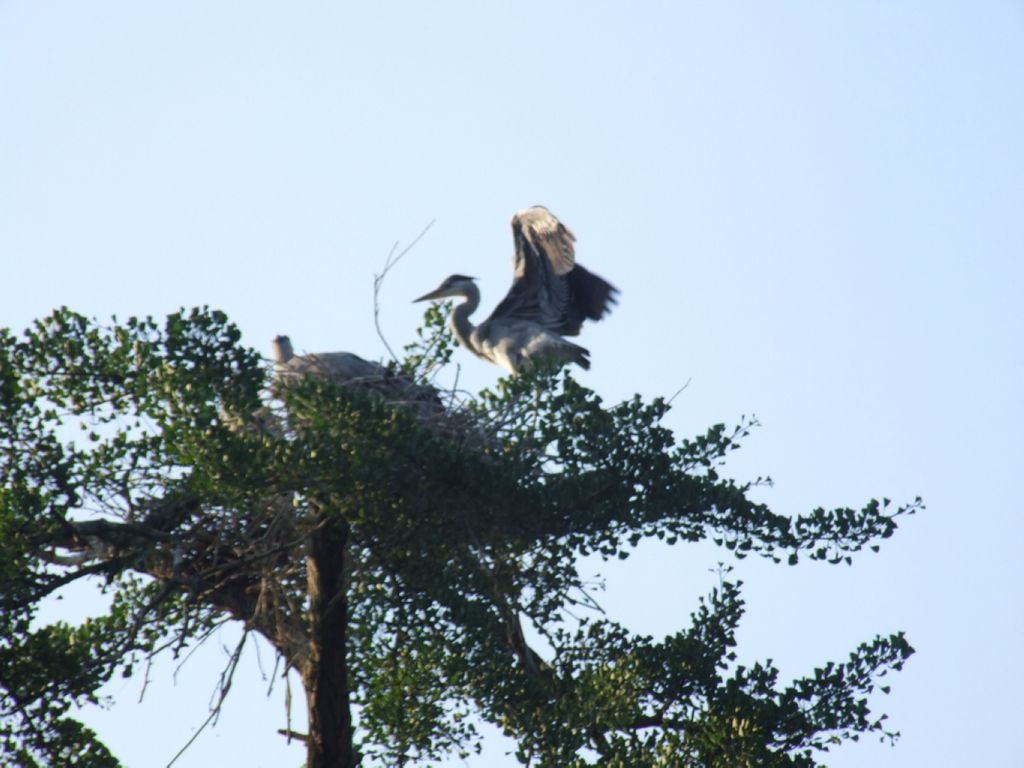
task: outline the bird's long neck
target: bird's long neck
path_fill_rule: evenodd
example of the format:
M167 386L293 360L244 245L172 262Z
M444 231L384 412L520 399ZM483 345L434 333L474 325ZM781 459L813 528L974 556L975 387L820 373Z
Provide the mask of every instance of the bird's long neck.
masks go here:
M450 324L453 331L460 344L472 351L476 351L471 342L471 335L475 328L468 318L478 308L481 296L478 289L473 283L468 283L465 287L464 301L455 307L450 318Z

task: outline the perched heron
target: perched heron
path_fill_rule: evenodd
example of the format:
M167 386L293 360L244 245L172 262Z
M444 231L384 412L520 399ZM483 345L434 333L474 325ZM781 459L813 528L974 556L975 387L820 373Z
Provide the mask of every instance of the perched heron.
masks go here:
M386 369L380 364L368 361L352 353L342 352L323 353L295 356L290 338L286 336L277 336L272 342L272 356L274 361L275 375L280 378L287 379L310 375L347 381L352 379L383 378L387 373Z
M455 307L450 319L453 332L461 344L478 356L505 368L514 375L536 366L573 362L586 369L590 368L589 351L563 337L578 335L584 320L600 320L616 301L617 288L575 263L574 234L543 206L535 206L515 213L511 220L515 246L513 283L508 293L485 321L475 327L468 318L479 306L480 294L473 278L458 274L451 275L436 289L414 301L424 301L460 296L465 300Z
M291 340L288 336L277 336L272 344L275 378L283 384L293 383L307 376L329 379L338 383L375 392L390 402L419 403L439 408L441 404L435 389L427 385L417 384L410 376L393 372L380 363L368 361L353 353L347 352L335 352L295 355Z

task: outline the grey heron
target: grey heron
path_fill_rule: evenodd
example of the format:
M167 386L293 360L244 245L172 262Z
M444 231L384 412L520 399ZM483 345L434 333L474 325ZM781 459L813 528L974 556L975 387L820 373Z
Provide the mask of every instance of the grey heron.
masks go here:
M274 361L275 374L278 378L289 379L310 375L347 381L352 379L383 378L387 373L386 369L380 364L368 361L352 353L344 352L321 353L295 356L290 338L286 336L277 336L272 343L272 357Z
M590 368L589 350L563 337L578 335L584 320L600 320L616 301L617 288L575 263L574 234L542 205L516 212L511 219L515 247L513 284L507 294L486 320L475 327L468 318L479 307L480 293L473 278L459 274L451 275L436 289L418 298L417 302L460 296L465 300L455 307L450 318L451 327L458 341L477 356L503 367L514 375L539 365L575 363L586 369Z
M440 401L434 388L414 382L410 376L393 372L380 363L368 361L353 353L347 352L335 352L295 355L291 340L288 336L277 336L272 343L275 379L282 384L293 383L308 376L332 380L337 383L372 391L384 397L388 402L409 404L416 402L440 409Z

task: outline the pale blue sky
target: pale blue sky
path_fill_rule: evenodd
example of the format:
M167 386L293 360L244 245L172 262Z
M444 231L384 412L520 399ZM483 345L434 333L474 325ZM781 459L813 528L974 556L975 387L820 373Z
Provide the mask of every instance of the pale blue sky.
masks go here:
M1018 550L1024 532L1020 500L1024 223L1024 1L1010 0L574 3L5 2L0 2L0 324L18 329L61 303L93 315L161 314L203 302L226 310L260 351L279 333L290 333L298 349L383 354L372 327L372 277L396 239L407 243L433 218L433 229L390 275L382 295L384 329L396 349L411 339L423 308L408 303L453 271L479 275L485 313L502 297L510 279L510 213L543 202L577 232L579 260L620 287L622 303L607 321L584 329L595 366L579 377L609 400L672 393L689 380L667 422L683 436L755 412L763 423L729 465L736 477L773 476L762 497L781 512L924 495L929 509L851 567L734 562L749 604L738 648L744 661L773 657L787 676L802 674L877 634L904 629L918 652L879 702L905 736L894 750L871 741L842 748L828 759L831 766L1019 766L1024 620ZM202 720L222 654L212 647L170 682L171 665L159 665L142 706L139 680L116 682L114 709L87 715L130 767L164 766ZM707 570L728 557L712 547L646 547L625 563L605 566L607 610L640 632L676 630L717 578ZM223 718L175 765L299 765L303 753L273 732L284 724L282 699L240 682ZM500 371L458 351L462 387L492 384ZM498 737L475 766L514 766Z

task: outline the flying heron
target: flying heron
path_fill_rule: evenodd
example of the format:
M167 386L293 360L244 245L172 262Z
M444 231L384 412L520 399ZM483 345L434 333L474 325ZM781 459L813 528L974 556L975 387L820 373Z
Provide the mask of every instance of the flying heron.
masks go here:
M450 320L453 331L460 343L479 357L503 367L514 375L537 366L573 362L585 369L590 367L589 350L563 337L578 335L584 320L600 320L616 301L617 288L575 263L574 234L543 206L536 206L514 213L511 220L515 246L513 283L508 293L486 320L475 327L468 318L479 306L480 294L473 278L459 274L451 275L436 289L414 301L424 301L460 296L465 300L454 308Z

